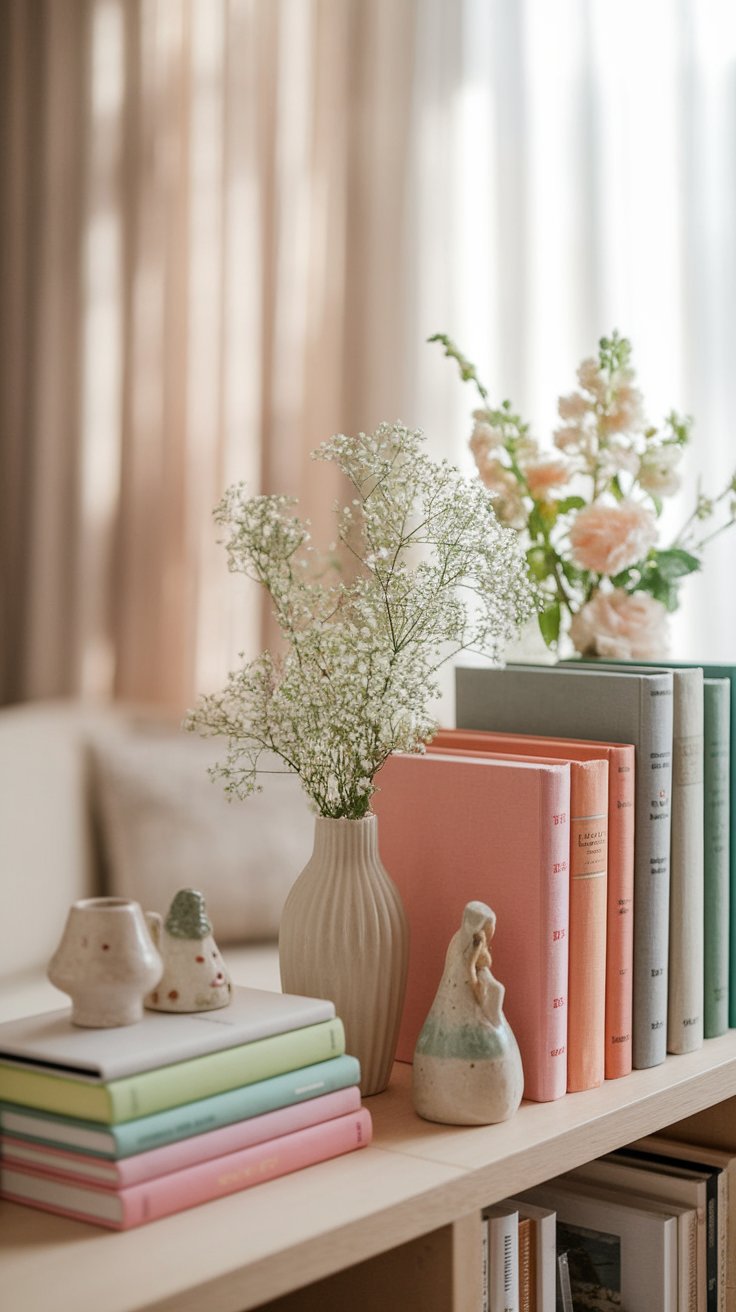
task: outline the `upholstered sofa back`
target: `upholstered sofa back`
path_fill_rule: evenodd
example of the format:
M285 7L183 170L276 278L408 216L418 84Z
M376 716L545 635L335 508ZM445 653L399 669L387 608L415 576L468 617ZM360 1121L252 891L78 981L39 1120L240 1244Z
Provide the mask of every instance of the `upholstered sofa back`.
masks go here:
M144 711L68 703L34 703L0 711L0 890L2 898L0 945L0 989L6 997L24 988L30 1007L49 1004L42 985L48 960L57 946L70 904L77 899L108 892L137 898L145 907L163 912L177 887L189 885L204 889L218 941L232 945L230 956L241 944L256 944L255 955L269 953L269 987L275 986L271 964L281 906L291 883L310 856L313 822L294 776L270 777L263 793L243 802L226 803L221 787L208 778L207 765L222 749L182 733L177 725Z

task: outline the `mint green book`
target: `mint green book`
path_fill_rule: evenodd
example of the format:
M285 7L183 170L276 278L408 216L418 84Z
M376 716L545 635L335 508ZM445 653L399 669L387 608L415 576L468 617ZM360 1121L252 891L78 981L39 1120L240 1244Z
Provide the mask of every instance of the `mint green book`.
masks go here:
M358 1084L360 1080L360 1065L355 1057L343 1055L239 1088L116 1125L104 1126L97 1122L50 1114L16 1104L0 1105L0 1130L4 1134L58 1148L67 1148L90 1156L117 1160L154 1149Z
M730 869L729 857L731 746L729 729L730 719L731 684L726 678L705 678L704 685L704 789L705 808L704 841L705 946L704 963L704 1036L710 1038L722 1034L729 1028L729 977Z
M125 1122L233 1089L343 1054L345 1050L344 1030L340 1019L334 1018L327 1021L154 1069L150 1069L105 1083L91 1076L73 1078L44 1070L18 1059L0 1062L0 1100L73 1117L110 1124Z

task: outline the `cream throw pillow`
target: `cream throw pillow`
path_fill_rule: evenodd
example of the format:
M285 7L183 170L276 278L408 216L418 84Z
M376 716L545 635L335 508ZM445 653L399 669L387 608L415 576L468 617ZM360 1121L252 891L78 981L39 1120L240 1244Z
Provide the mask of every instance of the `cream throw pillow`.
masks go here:
M216 939L224 944L276 938L281 911L287 892L311 855L314 820L295 775L269 774L263 777L264 791L244 801L226 801L221 781L212 782L206 768L224 754L220 743L164 729L124 731L94 743L91 749L93 795L108 893L138 900L144 908L165 914L177 889L190 886L203 892Z

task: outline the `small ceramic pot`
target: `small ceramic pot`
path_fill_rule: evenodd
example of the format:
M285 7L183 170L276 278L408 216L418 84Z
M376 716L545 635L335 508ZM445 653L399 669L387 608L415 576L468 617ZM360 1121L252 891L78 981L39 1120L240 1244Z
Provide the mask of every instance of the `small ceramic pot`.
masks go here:
M207 915L203 894L191 889L182 889L174 897L165 922L157 912L147 912L146 917L151 936L163 959L163 974L156 988L146 997L145 1004L148 1009L172 1012L196 1012L217 1009L228 1005L232 995L232 985L221 955L217 947Z
M51 982L72 998L72 1022L79 1026L105 1028L132 1024L142 1019L144 995L160 980L164 964L152 942L140 905L131 899L104 897L80 900L71 906L62 939L46 971Z

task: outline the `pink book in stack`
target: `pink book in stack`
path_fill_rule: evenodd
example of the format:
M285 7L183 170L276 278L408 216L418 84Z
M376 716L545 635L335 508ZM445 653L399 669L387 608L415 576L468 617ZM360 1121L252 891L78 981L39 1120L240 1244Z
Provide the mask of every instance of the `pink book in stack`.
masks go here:
M569 904L569 836L570 764L525 762L512 758L430 754L392 755L379 772L373 804L379 819L379 844L382 861L400 891L410 926L410 954L407 987L397 1057L412 1062L416 1041L439 984L449 940L459 927L467 901L486 901L497 915L497 929L491 945L494 975L506 986L504 1010L519 1043L524 1071L526 1098L547 1102L563 1095L567 1088L566 1048Z
M0 1164L0 1195L11 1200L118 1230L129 1229L366 1146L372 1138L371 1113L362 1109L178 1170L122 1188L113 1188L56 1170L52 1173L5 1159Z

